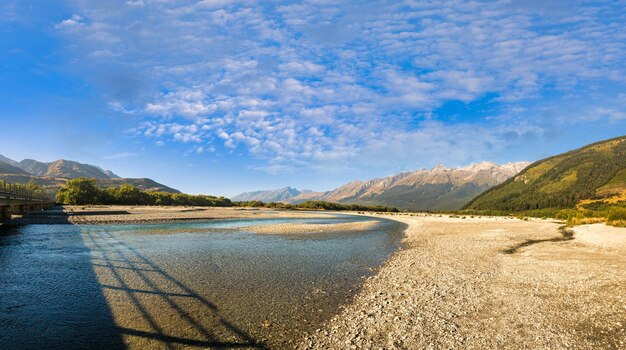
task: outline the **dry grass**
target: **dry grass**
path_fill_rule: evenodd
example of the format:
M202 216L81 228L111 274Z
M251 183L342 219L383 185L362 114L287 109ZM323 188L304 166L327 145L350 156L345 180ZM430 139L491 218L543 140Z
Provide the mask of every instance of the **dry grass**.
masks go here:
M607 220L607 225L613 226L616 227L626 227L626 220L609 220L608 222Z
M602 217L596 218L587 217L579 218L575 217L568 220L568 225L571 226L576 226L590 224L600 223L604 223L608 220L607 219Z

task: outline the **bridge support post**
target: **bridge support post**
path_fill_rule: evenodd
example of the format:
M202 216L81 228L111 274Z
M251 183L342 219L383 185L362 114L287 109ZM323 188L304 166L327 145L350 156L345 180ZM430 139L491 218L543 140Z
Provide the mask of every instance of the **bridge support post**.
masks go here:
M0 220L10 220L11 218L12 211L11 210L11 206L9 205L7 206L0 206Z
M27 214L28 207L27 205L23 205L19 204L21 205L13 205L11 208L12 215L13 214L18 215L21 215L22 216Z

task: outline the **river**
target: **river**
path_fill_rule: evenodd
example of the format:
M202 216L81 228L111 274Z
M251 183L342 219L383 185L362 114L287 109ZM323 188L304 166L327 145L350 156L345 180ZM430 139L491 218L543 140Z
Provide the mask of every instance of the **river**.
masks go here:
M244 230L246 226L292 223L340 223L373 219L339 214L331 218L214 220L160 224L126 225L29 225L2 229L0 236L0 349L90 349L269 348L293 348L306 332L312 332L354 296L365 278L371 275L398 246L402 228L393 222L382 220L374 230L354 233L328 233L297 235L260 235Z

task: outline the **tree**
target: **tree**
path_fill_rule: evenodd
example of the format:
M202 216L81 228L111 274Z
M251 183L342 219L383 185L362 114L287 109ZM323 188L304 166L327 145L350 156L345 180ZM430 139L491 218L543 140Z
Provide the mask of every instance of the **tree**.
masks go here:
M119 187L107 189L107 192L110 197L109 199L112 203L117 204L136 205L140 205L153 204L148 202L149 200L148 196L144 194L144 192L137 188L128 184L124 184Z
M95 179L90 179L83 177L82 177L67 181L65 185L60 189L56 196L56 201L63 204L75 205L96 204L100 202L101 192L97 187Z
M46 198L47 194L41 187L37 185L33 179L32 179L25 185L24 185L27 190L32 191L33 196L39 198Z

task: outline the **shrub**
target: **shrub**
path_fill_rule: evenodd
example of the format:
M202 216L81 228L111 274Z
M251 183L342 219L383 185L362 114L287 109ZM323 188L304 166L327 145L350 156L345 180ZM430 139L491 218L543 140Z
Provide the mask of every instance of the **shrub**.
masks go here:
M607 217L609 221L626 221L626 208L620 207L613 207L609 209L608 213L608 217Z

